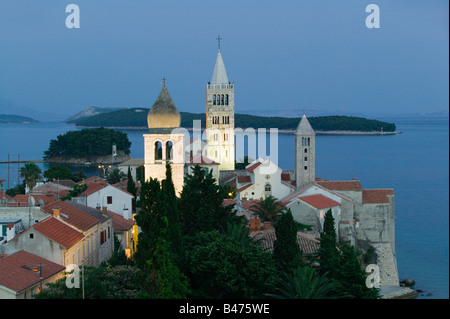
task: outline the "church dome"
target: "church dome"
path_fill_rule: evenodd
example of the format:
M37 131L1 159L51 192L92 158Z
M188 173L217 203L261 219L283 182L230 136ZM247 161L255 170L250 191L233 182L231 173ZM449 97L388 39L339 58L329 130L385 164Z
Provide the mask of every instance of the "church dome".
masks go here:
M165 85L154 103L148 114L147 118L148 128L152 131L176 128L180 126L181 118L179 113L174 102L171 97Z

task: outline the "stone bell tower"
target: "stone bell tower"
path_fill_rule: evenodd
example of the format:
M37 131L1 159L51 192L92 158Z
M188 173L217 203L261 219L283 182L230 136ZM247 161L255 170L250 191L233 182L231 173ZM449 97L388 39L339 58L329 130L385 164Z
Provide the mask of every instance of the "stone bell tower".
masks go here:
M156 178L160 181L165 180L166 168L166 163L169 162L172 169L172 177L176 194L178 197L182 190L184 181L184 154L183 145L184 135L180 131L180 127L181 117L164 83L164 85L158 97L149 112L147 118L149 134L144 134L144 157L145 181L151 177Z
M304 115L299 123L295 133L295 169L296 185L296 189L298 189L304 185L315 180L315 133L306 116Z
M219 47L212 79L207 85L206 90L206 125L207 157L220 164L219 170L235 170L235 153L234 124L234 83L229 82L220 49L220 35L219 38Z

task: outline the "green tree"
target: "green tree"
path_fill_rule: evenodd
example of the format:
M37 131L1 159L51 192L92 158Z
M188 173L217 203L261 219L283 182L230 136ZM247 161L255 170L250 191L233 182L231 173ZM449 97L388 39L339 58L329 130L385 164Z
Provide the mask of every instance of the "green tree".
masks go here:
M42 180L41 174L42 172L41 168L39 167L34 163L30 162L31 163L25 163L25 165L24 166L20 168L20 176L25 179L24 180L25 184L29 187L30 191L31 191L34 186L35 186L37 181Z
M284 273L281 276L280 284L277 288L277 293L271 296L279 299L326 299L333 298L334 294L334 286L331 280L330 280L324 275L319 275L316 270L308 266L299 267L292 272Z
M185 175L185 183L182 190L179 203L180 221L182 229L182 234L186 236L192 236L201 231L222 230L226 228L228 222L236 222L238 219L232 210L232 206L223 206L224 194L223 188L216 184L215 180L210 174L206 174L204 169L197 165L193 169L192 175Z
M132 177L131 170L130 166L128 166L127 179L127 192L128 192L133 195L132 204L132 211L135 212L136 208L136 199L137 191L135 183Z
M264 198L260 198L260 201L254 204L249 209L254 212L262 221L268 221L274 223L276 222L279 216L285 208L279 200L271 195Z
M339 266L339 253L337 249L337 243L335 225L335 221L330 208L326 213L324 219L324 223L323 230L320 236L320 247L319 252L320 266L320 270L322 274L329 273L331 278L336 278L336 272Z
M297 226L289 208L288 210L279 217L275 225L276 240L274 242L274 249L273 254L276 264L285 272L292 272L299 267L303 265L302 256L302 252L298 243L297 242Z
M51 181L59 179L70 179L70 181L73 177L72 172L68 167L63 167L56 165L52 166L48 169L49 170L44 171L44 177Z
M106 181L110 184L114 184L120 182L124 180L126 175L119 169L118 168L114 168L114 169L108 171L107 178L106 176Z
M85 299L135 299L139 293L139 287L137 281L139 272L139 268L129 265L117 265L119 266L109 267L102 266L96 267L84 267L84 289ZM41 293L34 296L35 299L83 299L82 289L68 288L66 284L66 278L62 278L54 283L48 283Z
M187 264L187 274L190 278L192 290L191 298L262 298L267 293L273 292L277 278L277 271L270 254L265 252L259 247L255 245L243 245L232 238L216 230L207 232L200 232L195 236L186 256Z
M135 254L136 265L141 269L142 273L141 281L142 291L140 297L149 298L185 298L188 292L188 284L187 279L173 262L170 243L168 239L168 218L164 214L163 198L160 184L158 180L151 178L142 184L141 189L141 212L135 216L137 224L141 229L138 239L138 243L137 250Z
M172 178L172 171L170 163L166 163L166 178L162 181L161 196L161 202L163 209L163 214L167 217L168 223L168 240L169 240L174 258L179 266L183 258L183 242L181 233L181 229L179 221L178 203L178 199L176 195L174 186Z
M77 173L73 174L73 175L71 179L75 182L77 183L82 181L82 180L87 178L88 177L84 174L83 169L79 169L81 170Z
M336 272L337 274L334 279L337 291L342 294L350 296L355 299L375 299L379 298L379 290L375 288L368 288L366 285L366 274L361 265L359 259L360 255L356 248L346 243L344 243L338 246L341 253L340 258L339 266Z

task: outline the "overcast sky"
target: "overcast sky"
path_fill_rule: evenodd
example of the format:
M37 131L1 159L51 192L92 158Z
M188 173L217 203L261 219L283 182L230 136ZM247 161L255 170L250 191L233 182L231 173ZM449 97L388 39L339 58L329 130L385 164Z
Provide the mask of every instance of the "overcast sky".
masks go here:
M224 0L158 0L0 0L0 98L31 109L70 116L88 106L109 107L151 107L161 89L160 81L164 75L167 79L167 87L180 111L205 112L205 86L211 79L217 52L217 34L222 36L221 49L229 80L235 83L235 113L250 113L309 112L379 114L427 113L448 110L449 60L449 1L387 0L304 1ZM366 28L366 6L373 3L380 8L380 28ZM80 8L80 29L66 27L66 6L72 3Z

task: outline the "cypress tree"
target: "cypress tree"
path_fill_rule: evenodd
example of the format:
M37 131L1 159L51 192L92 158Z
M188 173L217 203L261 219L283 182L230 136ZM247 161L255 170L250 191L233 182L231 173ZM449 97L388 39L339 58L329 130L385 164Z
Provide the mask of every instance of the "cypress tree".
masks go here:
M274 250L273 254L277 265L283 270L288 273L292 272L297 268L303 265L301 250L297 242L297 226L289 208L286 212L280 215L275 225L276 239L274 242Z
M326 212L324 221L323 232L321 232L320 241L319 257L320 259L320 271L322 274L329 273L331 277L335 277L334 275L339 265L339 253L336 246L336 232L334 222L334 218L330 209Z
M127 191L134 196L132 200L132 209L133 213L135 211L136 197L136 186L132 177L131 172L130 166L128 166L127 181Z
M161 196L162 194L161 202L163 209L163 214L167 217L168 221L168 240L170 243L172 252L177 262L178 266L183 258L183 248L181 231L178 214L178 199L176 195L174 186L172 178L172 172L171 167L168 162L166 165L166 178L162 183Z

